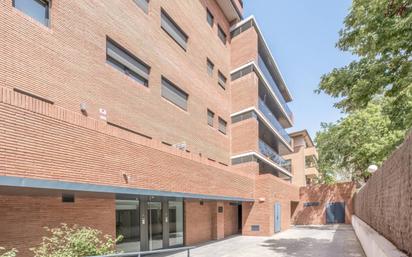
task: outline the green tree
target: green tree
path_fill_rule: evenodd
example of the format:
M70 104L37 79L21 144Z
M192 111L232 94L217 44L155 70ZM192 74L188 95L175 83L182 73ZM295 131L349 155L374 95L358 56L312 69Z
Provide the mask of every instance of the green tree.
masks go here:
M412 0L353 0L351 8L344 22L344 27L340 32L340 38L336 46L343 51L347 51L358 58L344 67L334 69L329 73L322 76L317 93L324 92L338 99L334 106L346 113L346 117L335 123L327 124L322 124L322 130L317 135L316 140L319 151L319 166L325 182L333 182L333 177L346 178L350 177L355 180L367 176L365 171L369 164L380 164L394 149L402 141L404 133L412 126Z
M8 251L5 251L7 250L3 247L0 247L0 257L15 257L18 251L15 249L14 248Z
M34 257L79 257L110 254L111 253L115 253L115 243L122 238L119 238L115 240L108 235L104 235L98 230L86 227L79 227L77 224L71 227L63 223L60 227L49 229L50 228L45 228L49 235L44 237L40 245L30 249L34 252Z
M322 77L317 93L323 91L328 94L339 99L335 106L347 112L363 109L372 101L378 97L387 98L383 112L391 118L391 126L396 129L409 129L412 125L412 0L353 0L350 11L344 22L344 29L340 31L340 38L336 46L343 51L348 51L359 58L344 67L335 69Z
M385 159L403 139L404 135L404 130L394 130L391 126L391 121L389 117L383 113L383 107L382 100L376 100L369 103L364 109L352 112L349 115L335 123L322 123L322 130L317 133L315 140L319 154L319 168L324 179L323 183L333 183L333 173L335 178L342 179L360 180L368 176L366 169L371 164L381 164Z

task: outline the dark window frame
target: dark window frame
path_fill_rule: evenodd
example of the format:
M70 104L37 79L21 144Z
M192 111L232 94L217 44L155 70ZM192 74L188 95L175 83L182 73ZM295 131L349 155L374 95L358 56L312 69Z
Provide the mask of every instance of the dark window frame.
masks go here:
M123 73L140 84L146 87L149 87L149 79L151 67L135 55L115 41L108 37L106 37L106 63L107 63L114 68ZM124 63L113 57L109 52L114 50L110 48L110 44L119 51L138 64L138 65L134 65L135 64L129 62L128 65L136 67L130 67ZM139 65L144 69L138 68ZM133 70L136 69L136 71Z
M221 26L218 23L218 36L220 40L221 40L224 45L228 44L227 43L227 35Z
M226 90L226 86L227 80L226 76L224 76L224 75L219 69L218 72L218 83L222 88L222 89Z
M147 14L148 14L149 4L150 0L133 0L138 7L144 12Z
M188 41L189 41L189 37L184 31L174 20L162 7L161 10L161 28L179 45L183 50L187 51ZM165 22L167 23L165 24L170 24L173 26L172 31L169 31L168 27L164 25L163 21L164 21L164 16L169 23ZM185 42L181 42L180 43L179 38L183 40ZM176 29L179 33L174 33ZM177 34L178 39L177 37L173 34ZM183 38L179 37L182 36ZM180 32L181 35L179 35Z
M206 18L207 22L212 29L214 25L214 16L211 11L207 8L206 9Z
M163 76L161 76L161 94L162 98L173 104L181 109L185 111L188 111L189 94L187 93L174 83L165 77ZM185 105L183 106L180 105L171 99L167 97L164 93L163 87L165 86L164 82L166 82L166 85L171 86L171 88L174 90L171 90L177 92L178 97L183 95L185 101ZM168 90L170 90L169 87Z
M223 118L219 117L218 118L218 128L219 132L220 132L225 135L227 135L227 123ZM224 126L224 129L221 129L221 124L225 125Z
M17 7L16 6L16 1L20 1L18 0L12 0L12 4L13 8L15 8L26 15L47 27L50 27L50 14L51 4L51 0L30 0L36 2L44 7L45 7L44 20L45 21L41 21L30 15L28 13L21 9ZM23 1L27 1L29 0L25 0Z
M207 71L209 76L213 76L214 68L215 66L213 62L208 58L207 59Z
M207 109L207 122L209 126L214 127L214 123L215 113L209 109ZM209 115L210 114L212 115Z

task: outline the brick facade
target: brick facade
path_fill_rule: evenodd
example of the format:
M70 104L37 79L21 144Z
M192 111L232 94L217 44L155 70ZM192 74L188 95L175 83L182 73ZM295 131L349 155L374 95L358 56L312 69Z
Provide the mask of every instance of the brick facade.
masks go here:
M75 203L62 203L61 192L49 191L27 190L6 190L3 188L0 192L0 246L10 249L14 247L19 250L18 256L33 256L29 248L37 245L41 242L42 236L46 234L44 227L54 228L63 223L70 225L76 224L101 230L103 234L115 236L115 203L113 195L76 193L75 198Z
M62 180L97 184L122 186L178 192L188 192L215 195L237 196L247 198L252 196L253 190L252 177L242 174L237 174L228 167L191 153L184 152L163 144L159 141L147 139L108 125L104 123L46 103L31 99L8 89L4 88L0 92L0 109L3 119L0 123L0 141L3 149L0 153L1 158L8 165L0 166L0 175ZM128 175L129 179L125 181L123 174ZM32 165L35 160L37 165Z
M392 154L372 176L354 197L354 214L365 222L380 234L393 243L399 249L412 256L412 226L411 222L412 212L412 130L405 139L402 145L397 148Z
M246 235L273 235L273 204L280 201L282 208L282 231L290 226L291 201L299 201L299 188L277 177L273 170L265 170L255 161L231 166L231 155L250 151L258 152L259 124L255 118L231 125L231 114L252 106L257 107L260 86L258 76L253 72L232 83L231 71L251 61L257 62L260 38L256 29L247 30L232 40L230 30L236 21L229 19L217 1L211 0L187 1L150 1L147 14L132 1L102 1L93 4L87 1L53 1L50 10L50 26L46 27L13 6L11 0L0 0L0 54L0 178L34 179L40 184L71 182L80 185L101 186L141 190L146 192L190 194L199 196L185 199L185 244L191 245L226 237L239 232L239 204L242 212L242 233ZM18 248L22 257L31 256L28 248L39 242L45 225L52 227L62 222L93 227L111 235L115 235L116 193L89 193L72 190L77 198L74 204L60 202L62 190L37 189L1 184L0 190L0 246ZM151 67L147 88L106 63L106 43L108 37ZM187 112L161 97L161 76L166 77L189 95ZM187 50L183 50L161 27L160 10L165 11L188 36ZM228 122L225 135L218 130L218 117ZM218 85L218 70L227 78L226 89ZM218 25L223 29L228 39L225 45L218 37ZM211 27L206 20L206 9L213 13L214 23ZM206 59L215 63L212 75L207 74ZM208 126L207 109L214 112L213 126ZM202 200L202 195L221 199L234 198L239 200ZM172 145L184 142L187 147L181 151ZM100 109L107 110L107 120L101 119ZM243 8L239 0L234 0L237 10L241 12ZM251 231L252 224L261 226L258 232ZM85 106L86 111L80 111L80 105Z
M228 79L231 66L230 60L231 46L228 42L225 46L217 36L217 23L229 34L229 23L214 0L186 1L150 1L148 14L144 13L133 1L102 1L98 4L92 4L86 1L57 1L53 3L50 13L50 28L45 27L12 6L12 0L0 0L1 11L0 18L0 35L6 35L0 39L0 62L1 86L20 89L45 98L66 109L80 113L80 103L86 103L89 117L99 119L99 107L107 110L108 121L172 144L186 142L189 150L228 164L230 151L229 140L230 134L224 135L206 125L206 108L211 109L214 113L229 122L230 108L230 92L221 88L217 83L217 72L218 68ZM110 37L150 66L149 87L144 87L115 69L106 63L106 37ZM189 94L188 112L181 110L160 96L160 82L162 74ZM187 51L182 50L160 27L160 11L162 7L190 37ZM215 24L211 29L206 20L205 6L213 12ZM214 75L210 78L206 71L206 58L211 59L215 65Z

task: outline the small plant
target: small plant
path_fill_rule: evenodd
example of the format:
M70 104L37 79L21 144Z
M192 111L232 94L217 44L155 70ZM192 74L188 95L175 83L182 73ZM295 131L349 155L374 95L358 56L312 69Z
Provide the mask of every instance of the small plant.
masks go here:
M18 251L14 248L8 251L6 251L6 249L4 247L0 247L0 257L15 257Z
M114 239L108 235L102 235L101 231L87 227L80 227L77 225L71 226L71 227L65 224L61 224L61 226L56 228L45 228L50 235L42 238L42 241L39 246L29 249L34 253L34 257L82 257L115 253L115 244L122 239L120 238Z

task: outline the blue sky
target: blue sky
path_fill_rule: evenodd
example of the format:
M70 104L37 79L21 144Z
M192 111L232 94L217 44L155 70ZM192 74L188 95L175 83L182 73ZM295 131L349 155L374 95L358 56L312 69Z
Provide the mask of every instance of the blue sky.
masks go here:
M313 93L319 83L321 75L330 71L334 68L344 66L354 59L349 53L344 53L334 47L339 37L338 32L343 26L343 21L348 12L351 0L244 0L245 16L254 15L276 60L294 99L289 105L295 115L295 125L289 132L303 129L307 129L313 138L320 127L321 122L332 122L338 120L342 115L338 109L334 108L333 104L336 100L327 95Z

